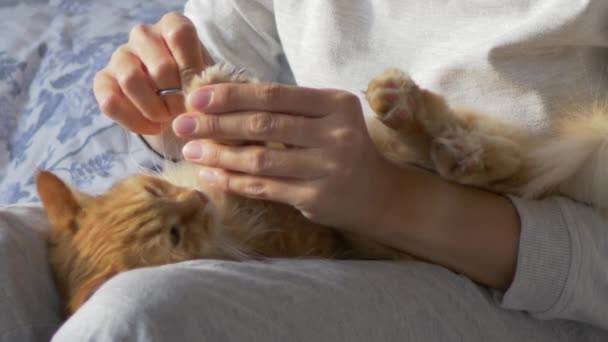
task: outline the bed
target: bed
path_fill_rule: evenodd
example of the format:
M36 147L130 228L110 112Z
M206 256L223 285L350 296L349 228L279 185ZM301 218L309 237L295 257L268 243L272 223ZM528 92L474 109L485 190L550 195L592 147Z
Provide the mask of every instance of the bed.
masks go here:
M48 341L62 321L62 305L53 283L47 260L44 237L49 227L43 211L37 203L34 177L38 169L50 170L79 189L93 193L102 192L127 173L137 172L141 167L151 168L162 162L144 147L137 137L129 133L100 113L92 91L94 74L107 64L114 49L127 40L130 29L137 23L154 23L165 13L173 10L181 11L185 1L175 0L0 0L0 285L0 307L4 308L0 316L0 341Z
M153 167L159 161L148 152L137 138L100 113L92 91L94 74L106 65L114 49L127 40L129 31L136 23L154 23L166 12L183 10L183 0L120 0L0 0L0 205L38 201L33 177L38 169L50 170L81 190L94 193L105 190L117 179L142 167Z

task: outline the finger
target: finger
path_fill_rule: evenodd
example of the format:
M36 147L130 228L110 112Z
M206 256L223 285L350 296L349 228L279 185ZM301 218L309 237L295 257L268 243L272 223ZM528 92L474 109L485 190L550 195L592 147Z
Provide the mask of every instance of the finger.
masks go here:
M131 32L129 40L129 45L134 54L139 58L156 89L169 89L182 87L179 70L177 64L165 43L161 35L149 26L145 25L138 25ZM182 95L173 95L175 96L160 97L166 106L168 114L172 117L185 112L184 100Z
M101 71L96 76L94 80L94 94L102 112L123 126L130 130L140 134L147 134L154 135L160 133L161 129L161 125L147 120L139 111L125 96L122 92L116 80L105 71Z
M192 141L184 146L183 153L186 159L203 166L228 170L255 175L313 180L326 176L332 169L331 165L321 155L321 151L317 149L277 149L260 146L232 146L216 144L209 141Z
M310 187L310 183L298 180L280 179L269 177L262 177L226 171L220 169L208 168L203 168L200 173L201 178L211 185L223 191L240 195L246 197L256 199L273 201L288 204L295 207L304 202L314 194L314 190Z
M326 133L331 126L321 119L306 117L264 112L240 112L223 115L203 114L194 114L190 113L181 115L173 121L173 128L176 135L183 137L205 139L228 140L245 140L254 141L277 142L303 147L318 147L326 145L329 141Z
M187 100L193 107L202 112L209 113L222 113L253 110L287 113L315 117L323 117L335 111L337 105L344 106L345 104L356 109L360 107L359 99L354 95L345 91L308 88L271 83L262 83L246 84L226 83L203 87L189 94Z
M126 48L119 48L113 56L109 66L113 76L117 81L122 91L138 110L149 120L155 122L165 122L170 116L166 107L158 95L149 78L142 68L142 64L138 57L133 54Z
M186 17L176 12L165 14L159 23L159 30L169 50L177 64L181 81L183 86L188 86L194 76L200 74L205 66L213 64L212 60L200 41L194 24Z

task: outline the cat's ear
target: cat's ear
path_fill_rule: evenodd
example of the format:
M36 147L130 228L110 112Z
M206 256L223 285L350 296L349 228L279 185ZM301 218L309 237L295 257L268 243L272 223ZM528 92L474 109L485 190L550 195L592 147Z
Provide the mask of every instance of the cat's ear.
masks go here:
M109 273L101 273L92 277L83 283L80 287L75 290L70 299L65 309L67 314L71 315L90 298L97 290L100 286L111 278L116 274L109 271Z
M77 229L76 218L82 207L78 197L62 180L52 173L47 171L40 171L36 179L37 191L49 220L55 229L71 233L75 233Z

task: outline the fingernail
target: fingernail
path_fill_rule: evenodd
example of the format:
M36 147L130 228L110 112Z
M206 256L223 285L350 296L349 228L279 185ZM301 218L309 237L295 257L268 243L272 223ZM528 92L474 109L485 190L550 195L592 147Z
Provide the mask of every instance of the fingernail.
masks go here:
M190 135L196 132L198 124L198 121L194 117L190 116L180 116L173 121L173 130L176 134L181 135Z
M218 177L217 176L216 172L213 170L205 168L203 168L199 173L200 177L207 181L211 183L216 181Z
M203 151L202 146L199 144L194 142L190 142L185 145L182 151L183 154L186 159L191 160L196 160L201 159Z
M211 89L203 89L196 91L191 95L189 100L191 105L196 109L200 111L203 111L207 109L211 102L213 97L213 93Z

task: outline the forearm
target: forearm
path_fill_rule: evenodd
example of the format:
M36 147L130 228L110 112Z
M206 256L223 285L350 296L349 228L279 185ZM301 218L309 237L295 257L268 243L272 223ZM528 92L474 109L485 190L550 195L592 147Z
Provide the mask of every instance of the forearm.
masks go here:
M393 165L383 170L385 181L378 201L382 210L374 209L377 229L370 231L371 237L423 259L439 264L461 273L473 280L493 288L507 290L502 298L496 298L504 308L526 311L543 319L566 319L586 322L607 330L608 324L606 317L608 273L605 266L608 259L608 234L606 218L594 208L563 198L556 197L539 200L509 199L499 195L447 182L436 176L413 168L401 168ZM365 223L370 226L371 219Z
M517 212L510 200L500 195L445 181L437 176L424 171L412 168L391 168L391 185L390 196L384 196L388 200L378 227L375 238L422 259L439 264L463 274L476 281L494 288L505 289L511 284L516 269L520 229L520 224Z

